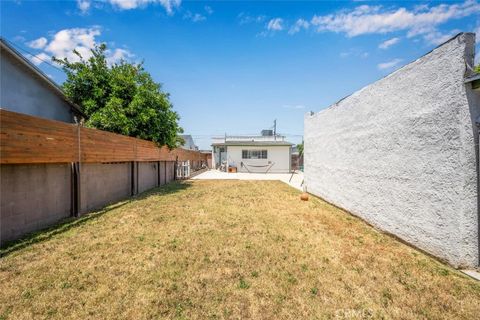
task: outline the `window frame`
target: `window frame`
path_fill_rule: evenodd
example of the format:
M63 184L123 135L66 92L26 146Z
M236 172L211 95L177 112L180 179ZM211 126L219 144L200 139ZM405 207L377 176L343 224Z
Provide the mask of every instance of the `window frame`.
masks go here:
M245 160L252 159L259 160L264 159L268 159L268 149L242 149L242 159L247 159Z

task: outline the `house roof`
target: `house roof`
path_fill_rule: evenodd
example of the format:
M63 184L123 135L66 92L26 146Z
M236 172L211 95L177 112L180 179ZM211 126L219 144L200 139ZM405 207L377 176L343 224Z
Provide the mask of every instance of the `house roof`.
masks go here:
M292 146L293 144L289 142L285 141L225 141L227 142L217 143L213 143L212 146Z
M83 117L86 118L86 116L81 110L79 106L72 102L68 100L63 91L59 86L37 67L30 61L26 58L18 51L6 40L2 37L0 37L0 45L1 49L7 52L16 59L17 62L24 66L44 82L69 105L74 112Z
M480 74L476 74L468 78L466 78L464 82L467 83L472 82L478 80L480 80Z

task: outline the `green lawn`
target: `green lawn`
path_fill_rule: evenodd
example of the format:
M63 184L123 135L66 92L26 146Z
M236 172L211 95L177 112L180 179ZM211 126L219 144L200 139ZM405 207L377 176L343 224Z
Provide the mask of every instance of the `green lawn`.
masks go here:
M299 201L299 192L280 182L270 181L197 181L171 184L85 218L39 234L25 242L5 249L0 262L0 317L11 319L120 319L316 319L333 318L474 319L480 315L480 283L374 229L358 219L316 198L307 202Z

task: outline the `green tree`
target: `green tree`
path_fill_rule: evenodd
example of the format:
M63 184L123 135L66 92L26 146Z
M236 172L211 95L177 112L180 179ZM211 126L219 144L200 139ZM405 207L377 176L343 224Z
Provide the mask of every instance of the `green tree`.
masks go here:
M133 64L123 60L110 66L106 57L107 46L102 44L91 50L92 54L91 58L85 59L77 51L73 51L79 58L79 62L71 62L67 58L61 59L53 58L55 62L59 63L67 75L67 79L62 86L67 97L82 108L83 112L87 115L86 126L130 136L153 141L160 145L167 145L170 149L175 147L183 141L177 134L184 132L178 123L179 115L175 112L169 98L169 94L162 91L161 84L154 82L150 74L144 70L143 64Z
M474 70L476 73L480 73L480 64L476 66L475 66Z
M303 140L301 144L297 144L297 149L300 155L302 155L304 150L304 143Z

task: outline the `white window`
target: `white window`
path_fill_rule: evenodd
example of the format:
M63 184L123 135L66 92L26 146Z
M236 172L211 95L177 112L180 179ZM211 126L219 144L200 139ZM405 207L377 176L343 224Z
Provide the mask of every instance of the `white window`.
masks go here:
M268 156L267 151L268 150L242 150L242 159L267 159Z

